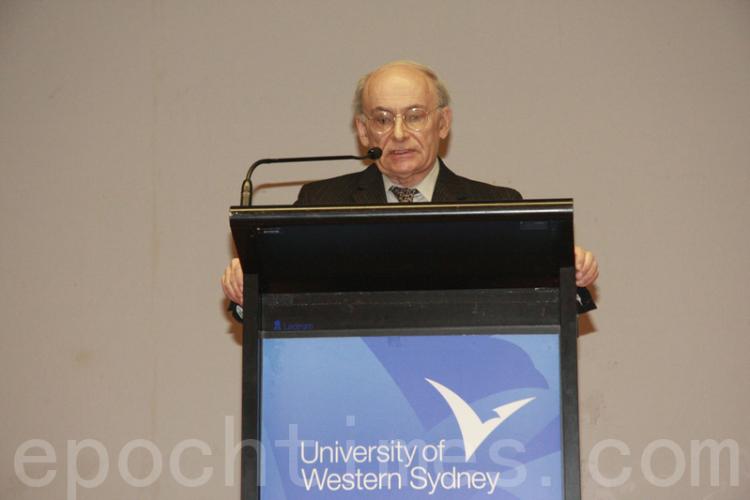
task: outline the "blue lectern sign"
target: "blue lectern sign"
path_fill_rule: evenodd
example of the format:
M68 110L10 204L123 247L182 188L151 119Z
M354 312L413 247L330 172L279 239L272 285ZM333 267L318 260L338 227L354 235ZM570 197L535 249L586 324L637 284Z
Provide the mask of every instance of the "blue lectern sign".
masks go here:
M496 334L289 338L270 338L263 341L261 433L261 496L262 500L341 499L533 499L563 499L561 446L559 334Z

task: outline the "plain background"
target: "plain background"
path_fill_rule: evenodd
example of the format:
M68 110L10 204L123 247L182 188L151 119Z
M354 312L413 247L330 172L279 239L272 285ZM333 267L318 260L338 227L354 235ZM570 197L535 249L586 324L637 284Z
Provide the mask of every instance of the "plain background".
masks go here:
M0 499L66 499L67 440L101 440L110 458L110 474L98 489L77 489L79 499L237 499L239 485L225 486L225 416L239 416L241 348L225 309L218 278L232 253L226 209L239 201L240 181L249 163L258 157L311 154L344 154L357 151L350 116L350 98L358 76L385 62L405 58L433 65L452 91L455 120L446 162L462 175L519 189L527 198L574 197L578 241L595 251L600 261L599 306L579 343L583 488L585 499L744 499L750 497L749 297L750 129L750 4L747 0L401 1L64 1L0 1L0 239L2 346L0 353ZM117 453L132 439L151 439L165 456L162 477L146 489L128 486L117 470ZM33 438L49 440L57 454L57 477L45 488L26 488L14 473L13 456L20 443ZM731 486L728 454L723 455L718 484L712 487L705 455L691 484L691 440L735 440L740 448L739 486ZM185 475L198 476L204 467L214 467L213 477L204 487L184 488L169 474L168 456L175 444L192 437L210 444L211 457L189 449L182 458ZM629 467L632 475L621 487L607 488L595 481L586 465L590 449L607 438L627 444L629 456L608 449L598 462L603 475L614 477ZM350 164L330 168L304 167L259 171L258 183L302 182L360 168ZM687 470L668 487L655 486L640 463L647 446L660 438L674 444L657 450L648 462L657 477L670 479L684 455ZM291 203L299 185L259 190L257 203ZM146 452L137 449L128 463L134 477L145 477L154 465ZM77 469L89 479L97 472L97 457L89 451L81 453ZM34 464L27 469L37 478L52 467Z

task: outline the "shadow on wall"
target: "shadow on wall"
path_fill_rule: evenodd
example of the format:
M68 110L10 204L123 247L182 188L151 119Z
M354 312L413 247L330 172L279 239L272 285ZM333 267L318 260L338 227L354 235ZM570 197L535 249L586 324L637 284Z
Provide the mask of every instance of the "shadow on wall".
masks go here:
M596 324L593 321L592 313L596 315L596 309L594 311L578 316L578 337L597 332ZM595 303L599 302L598 286L590 284L588 288Z

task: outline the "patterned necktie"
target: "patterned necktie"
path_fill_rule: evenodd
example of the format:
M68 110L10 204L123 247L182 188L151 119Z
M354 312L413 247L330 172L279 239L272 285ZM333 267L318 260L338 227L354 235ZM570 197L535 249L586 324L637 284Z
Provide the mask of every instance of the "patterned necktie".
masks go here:
M420 192L416 189L396 186L391 186L389 189L396 197L399 203L413 203L415 195Z

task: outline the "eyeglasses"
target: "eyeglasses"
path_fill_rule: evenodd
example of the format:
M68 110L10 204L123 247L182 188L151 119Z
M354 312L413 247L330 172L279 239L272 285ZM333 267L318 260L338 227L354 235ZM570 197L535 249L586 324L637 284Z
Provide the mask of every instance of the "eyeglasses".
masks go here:
M408 129L414 132L418 132L424 129L429 123L430 114L434 111L441 108L441 105L430 111L417 107L409 109L403 113L395 114L386 110L377 110L370 116L363 113L363 115L370 123L371 128L375 133L382 134L386 133L392 130L398 117L401 117L403 125Z

